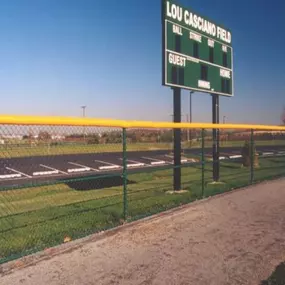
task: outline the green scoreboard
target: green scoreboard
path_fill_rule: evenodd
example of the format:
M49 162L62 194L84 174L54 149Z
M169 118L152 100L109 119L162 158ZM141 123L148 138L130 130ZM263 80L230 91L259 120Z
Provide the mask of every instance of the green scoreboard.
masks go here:
M162 0L162 9L163 45L163 68L162 72L163 76L163 85L196 91L227 96L233 96L233 59L232 36L230 31L208 19L197 14L190 9L186 9L171 1Z

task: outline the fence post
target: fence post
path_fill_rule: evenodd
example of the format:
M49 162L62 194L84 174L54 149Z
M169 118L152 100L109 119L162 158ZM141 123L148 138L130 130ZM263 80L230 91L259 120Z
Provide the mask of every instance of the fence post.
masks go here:
M204 199L205 177L205 131L206 130L202 129L202 151L201 155L202 157L201 156L202 168L202 196Z
M254 180L254 161L255 157L254 144L254 131L255 130L251 129L251 141L250 158L251 163L250 168L250 183L253 184Z
M123 128L123 141L122 139L123 145L123 214L124 220L127 220L128 214L128 204L127 181L127 145L126 132L126 128Z

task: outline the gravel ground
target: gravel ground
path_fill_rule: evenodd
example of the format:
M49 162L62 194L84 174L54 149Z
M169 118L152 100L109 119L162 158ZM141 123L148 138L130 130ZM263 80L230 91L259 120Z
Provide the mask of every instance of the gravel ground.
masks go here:
M7 275L1 275L0 285L36 285L40 284L57 285L125 284L123 285L150 284L164 285L177 284L260 284L261 280L267 279L276 266L285 260L285 180L278 180L244 189L196 203L179 210L125 227L98 240L85 242L81 246L69 251L38 262L34 265L14 270Z

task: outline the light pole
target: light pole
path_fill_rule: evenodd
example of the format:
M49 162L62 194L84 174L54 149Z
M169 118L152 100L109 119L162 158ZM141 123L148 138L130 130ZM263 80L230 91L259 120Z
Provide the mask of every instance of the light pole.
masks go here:
M183 118L185 115L183 114L181 114L181 122L183 122ZM174 122L174 115L173 114L169 116L173 117L172 118L172 121L170 122ZM187 116L188 115L186 115L186 116Z
M190 139L190 134L189 136L190 133L188 128L187 130L187 140L189 143ZM189 116L190 115L186 114L186 122L189 123L189 119L190 121L189 117Z
M192 122L192 95L194 92L195 91L190 91L190 101L189 108L190 106L189 113L189 120L191 124ZM192 129L188 129L188 139L189 137L188 142L190 139L190 148L192 148Z
M224 138L223 139L226 145L227 142L226 135L226 130L223 130ZM223 124L227 123L226 122L226 116L223 116Z
M85 117L85 111L87 106L81 106L82 110L82 113L84 119ZM86 141L85 127L83 127L83 130L84 142Z
M83 114L83 118L85 118L85 110L87 106L81 106Z

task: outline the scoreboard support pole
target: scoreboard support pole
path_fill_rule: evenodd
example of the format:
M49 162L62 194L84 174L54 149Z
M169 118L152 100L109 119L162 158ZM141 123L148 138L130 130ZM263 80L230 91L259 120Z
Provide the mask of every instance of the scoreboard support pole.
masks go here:
M181 189L181 129L175 129L173 130L174 136L174 142L173 147L174 147L173 151L174 155L174 162L173 185L174 191L180 191ZM181 121L181 89L179 88L173 88L173 95L174 105L173 103L174 109L174 114L173 119L174 123L180 123Z
M219 133L219 129L213 129L213 181L217 183L220 179L220 142L219 144L220 138ZM215 94L212 94L212 113L213 117L212 120L213 124L219 124L219 96Z

